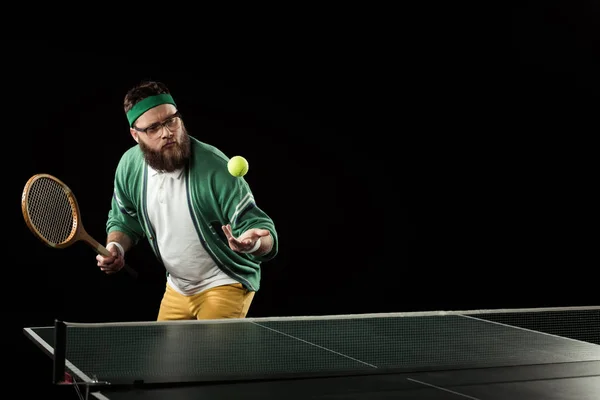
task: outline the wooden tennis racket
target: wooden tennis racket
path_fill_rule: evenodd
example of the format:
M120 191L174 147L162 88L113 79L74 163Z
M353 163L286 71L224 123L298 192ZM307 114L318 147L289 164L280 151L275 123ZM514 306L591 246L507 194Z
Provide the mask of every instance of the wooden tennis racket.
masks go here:
M48 246L59 249L68 247L78 241L83 241L93 248L97 253L106 256L112 255L107 249L87 233L82 224L80 210L74 194L66 184L54 176L47 174L36 174L27 181L22 194L22 211L26 224L35 236ZM137 272L127 265L123 267L132 277L137 278Z

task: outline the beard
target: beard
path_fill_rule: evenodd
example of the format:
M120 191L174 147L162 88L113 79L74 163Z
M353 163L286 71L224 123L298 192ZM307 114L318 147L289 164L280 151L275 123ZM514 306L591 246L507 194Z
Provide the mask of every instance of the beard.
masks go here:
M139 145L143 153L145 159L149 166L155 170L161 172L171 172L183 168L187 163L190 157L191 152L190 139L187 132L184 128L181 134L176 142L168 147L164 147L158 150L150 149L145 143L140 140Z

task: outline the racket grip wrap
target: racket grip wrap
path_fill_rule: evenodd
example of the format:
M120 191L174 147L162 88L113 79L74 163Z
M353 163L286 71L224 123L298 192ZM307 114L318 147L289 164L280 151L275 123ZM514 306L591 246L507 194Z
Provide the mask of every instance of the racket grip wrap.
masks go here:
M125 264L123 268L129 275L131 278L136 279L138 278L138 274L137 271L133 270L129 265Z

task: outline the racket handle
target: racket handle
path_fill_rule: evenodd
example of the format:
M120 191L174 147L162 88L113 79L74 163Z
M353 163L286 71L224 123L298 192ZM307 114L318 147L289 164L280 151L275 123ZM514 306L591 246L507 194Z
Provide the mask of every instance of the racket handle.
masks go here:
M134 279L137 279L138 277L138 273L127 264L125 264L123 268L129 275L131 277Z

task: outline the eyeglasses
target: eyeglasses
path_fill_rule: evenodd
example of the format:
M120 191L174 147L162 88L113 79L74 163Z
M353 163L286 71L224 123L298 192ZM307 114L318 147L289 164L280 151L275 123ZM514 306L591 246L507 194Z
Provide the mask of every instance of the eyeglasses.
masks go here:
M176 113L164 120L165 121L155 123L145 128L139 128L133 125L133 129L140 132L146 133L150 138L154 138L158 137L163 127L167 128L169 131L173 133L181 127L181 115L178 111Z

